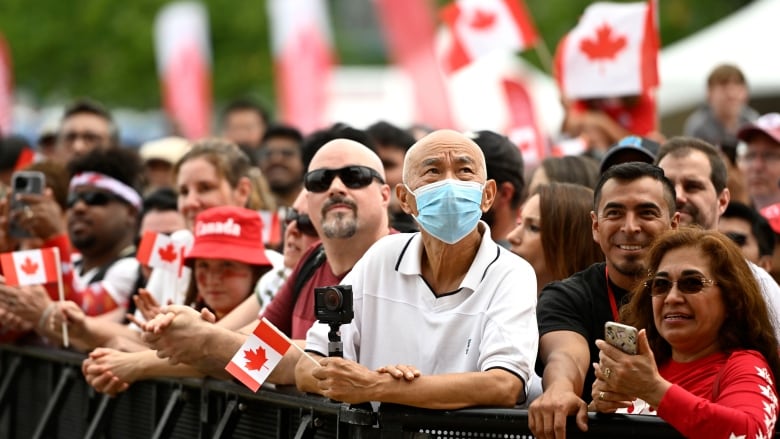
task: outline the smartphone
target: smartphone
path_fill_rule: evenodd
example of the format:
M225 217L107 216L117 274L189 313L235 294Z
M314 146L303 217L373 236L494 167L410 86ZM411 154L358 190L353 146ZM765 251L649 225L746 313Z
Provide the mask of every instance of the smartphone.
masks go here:
M23 222L26 219L15 213L25 208L25 203L17 199L16 194L43 194L45 186L45 175L39 171L19 171L12 174L11 185L11 196L9 214L9 233L12 237L19 238L25 238L30 237L30 233L18 222ZM20 218L17 223L16 218Z
M628 354L637 354L637 329L631 326L622 324L615 322L609 321L605 323L605 341L611 345L616 347Z

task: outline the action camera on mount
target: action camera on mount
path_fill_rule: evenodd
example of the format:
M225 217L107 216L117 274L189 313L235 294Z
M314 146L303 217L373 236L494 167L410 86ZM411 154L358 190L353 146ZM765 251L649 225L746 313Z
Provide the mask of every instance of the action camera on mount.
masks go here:
M353 294L351 285L337 285L315 288L315 315L318 321L330 325L330 330L328 334L329 344L329 356L334 357L343 357L343 347L339 332L340 326L351 322L354 316L353 303Z

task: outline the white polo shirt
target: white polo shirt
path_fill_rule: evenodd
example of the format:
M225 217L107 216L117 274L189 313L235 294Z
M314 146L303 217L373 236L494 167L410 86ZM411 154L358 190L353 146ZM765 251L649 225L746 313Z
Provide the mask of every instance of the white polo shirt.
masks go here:
M376 242L363 256L342 282L353 287L355 317L351 324L341 326L344 356L372 369L388 365L407 364L416 366L424 375L481 371L496 368L504 369L523 379L526 386L537 355L538 343L538 330L536 318L536 278L533 269L526 261L497 245L490 237L490 231L485 223L479 222L483 237L475 259L457 291L437 297L421 275L422 240L420 233L389 235ZM328 352L328 325L317 323L308 331L306 349L326 356Z

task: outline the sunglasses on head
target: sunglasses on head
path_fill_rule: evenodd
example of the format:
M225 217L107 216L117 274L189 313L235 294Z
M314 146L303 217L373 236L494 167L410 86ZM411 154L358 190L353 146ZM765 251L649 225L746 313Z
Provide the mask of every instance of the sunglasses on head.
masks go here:
M317 237L318 233L314 227L308 214L303 214L292 208L287 211L285 222L287 226L295 220L297 228L300 232L308 236Z
M377 171L367 166L349 166L338 169L319 169L306 173L304 177L304 186L309 192L318 193L327 191L330 187L335 177L338 176L344 185L351 189L358 189L368 186L375 179L381 183L385 183L383 179Z
M659 297L667 295L676 283L678 291L684 294L695 294L699 293L705 288L716 284L716 281L699 276L684 276L675 281L669 279L664 277L655 277L645 282L644 287L650 291L650 295L654 297Z
M108 204L112 201L125 201L113 193L98 191L84 191L82 192L72 192L68 194L67 201L67 208L72 208L77 202L82 201L88 206L104 206Z
M724 234L736 244L737 246L742 247L746 245L747 239L747 235L742 233L734 232L725 232Z

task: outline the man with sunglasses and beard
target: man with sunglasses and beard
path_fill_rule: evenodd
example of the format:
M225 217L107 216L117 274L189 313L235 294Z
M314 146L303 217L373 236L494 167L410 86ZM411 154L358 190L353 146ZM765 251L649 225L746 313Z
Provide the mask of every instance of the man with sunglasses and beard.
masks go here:
M309 249L262 315L293 340L303 340L307 331L316 320L314 313L314 288L339 284L369 247L390 232L386 210L390 197L390 188L384 181L382 162L376 154L363 144L347 139L340 138L328 142L315 153L304 177L309 216L295 216L295 222L306 228L311 224L318 233L322 243ZM199 314L189 307L179 306L167 306L164 313L143 325L145 331L144 338L161 358L168 358L171 362L188 364L202 372L216 377L229 378L224 368L256 326L256 321L236 332L210 323L212 316ZM294 384L294 366L301 354L295 348L289 350L268 378L269 383ZM296 280L301 276L306 278L298 289Z
M41 248L56 247L60 250L65 298L76 302L88 316L100 316L107 321L122 322L131 297L138 285L139 268L133 243L142 202L137 186L141 170L140 160L134 152L120 149L110 150L96 149L75 158L69 165L70 179L67 202L66 222L61 221L61 211L49 193L42 195L26 194L20 199L29 206L21 212L21 221L32 235L42 240ZM47 323L55 310L58 296L57 284L46 285L49 295L23 293L17 288L1 285L0 297L16 296L13 310L31 321L39 332L51 339L58 339L59 331L52 332Z
M306 348L319 364L301 356L296 367L296 383L299 389L348 403L385 402L437 409L453 409L471 406L497 406L512 407L525 399L525 387L536 352L538 338L534 313L536 278L530 264L492 241L490 227L479 219L490 207L496 195L496 182L487 178L485 158L478 146L463 134L448 130L432 132L414 144L405 157L402 184L396 185L396 194L403 210L414 217L421 232L386 236L371 247L341 283L351 286L354 297L354 319L342 326L343 356L323 357L331 352L329 324L317 323L307 333ZM344 205L335 204L323 210L323 231L347 231L350 216Z

